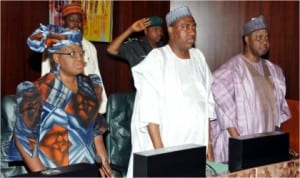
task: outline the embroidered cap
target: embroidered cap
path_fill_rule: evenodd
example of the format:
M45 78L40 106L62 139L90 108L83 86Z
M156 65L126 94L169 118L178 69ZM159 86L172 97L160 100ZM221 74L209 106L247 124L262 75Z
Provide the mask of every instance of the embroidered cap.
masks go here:
M36 52L40 52L41 53L45 51L47 49L49 53L53 53L61 49L65 46L74 45L81 45L82 37L81 31L79 30L70 30L67 28L65 28L51 24L47 25L47 26L40 24L40 27L34 31L32 35L30 35L27 39L27 43L30 49Z
M260 15L261 16L251 18L251 20L247 22L244 26L244 34L243 34L244 36L249 34L257 30L264 29L268 28L266 23L265 22L264 16Z
M192 16L190 9L186 6L181 6L181 7L171 10L166 16L166 20L167 26L169 26L177 20L183 17L190 16Z
M85 11L82 8L80 3L78 2L75 2L68 4L63 7L62 10L62 14L63 18L67 17L68 15L75 14L81 14L82 18L82 23L85 24L86 24L87 19L87 15Z
M65 5L62 9L62 13L63 17L65 17L71 14L78 13L78 14L82 14L82 11L81 4L79 3L74 2L76 3L72 3Z

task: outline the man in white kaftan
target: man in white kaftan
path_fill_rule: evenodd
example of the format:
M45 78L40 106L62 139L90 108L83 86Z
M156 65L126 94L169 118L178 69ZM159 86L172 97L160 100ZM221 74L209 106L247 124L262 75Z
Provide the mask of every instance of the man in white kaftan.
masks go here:
M99 113L103 114L106 112L107 98L103 82L98 63L97 52L95 46L89 41L84 38L82 38L82 45L83 49L85 52L84 59L85 63L84 72L85 75L93 74L97 74L99 77L101 81L102 91L100 104ZM72 29L82 29L83 18L82 15L82 9L79 3L72 3L63 7L62 12L65 27ZM51 68L50 60L49 58L42 60L41 75L42 76L47 73L50 72Z
M192 47L193 40L188 43L188 47L183 47L187 56L178 55L173 44L179 43L174 38L175 34L171 32L171 36L169 44L160 48L153 49L143 61L132 68L135 86L137 90L136 95L131 125L132 147L132 153L165 147L176 146L186 144L196 144L208 146L209 142L209 119L215 118L214 101L211 90L212 76L204 56L200 50ZM189 32L194 39L195 35L194 22L187 7L183 6L181 10L189 12L181 18L174 20L179 24L184 23L191 24ZM160 138L162 143L157 145L152 136L149 127L150 123L158 126ZM131 155L127 176L132 178L133 164L133 155Z
M236 55L214 72L214 80L212 88L216 104L217 120L211 122L211 132L213 143L215 161L220 162L228 162L228 151L229 137L234 136L241 136L274 131L278 127L291 116L285 97L286 87L285 82L285 78L280 67L271 63L269 60L260 58L268 51L269 47L267 27L262 16L261 16L247 23L244 28L244 35L245 45L243 53Z

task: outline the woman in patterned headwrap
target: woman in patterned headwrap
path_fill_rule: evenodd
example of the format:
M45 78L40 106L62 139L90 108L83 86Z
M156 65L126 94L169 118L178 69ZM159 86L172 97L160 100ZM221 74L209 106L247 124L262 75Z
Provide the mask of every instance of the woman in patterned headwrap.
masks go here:
M93 163L97 160L101 159L104 166L100 170L101 176L108 176L104 171L104 167L111 175L111 169L107 161L107 153L104 144L102 135L107 129L107 124L103 118L98 112L98 108L101 94L101 82L98 76L94 74L88 76L82 75L85 64L84 61L84 52L81 45L82 36L80 30L71 30L52 25L42 25L27 39L27 43L32 50L38 52L44 52L46 49L55 65L55 69L45 75L41 78L34 82L25 81L19 84L17 88L17 120L15 126L13 138L10 147L10 156L12 160L19 160L23 159L30 171L40 171L49 168L53 168L85 162L86 163Z

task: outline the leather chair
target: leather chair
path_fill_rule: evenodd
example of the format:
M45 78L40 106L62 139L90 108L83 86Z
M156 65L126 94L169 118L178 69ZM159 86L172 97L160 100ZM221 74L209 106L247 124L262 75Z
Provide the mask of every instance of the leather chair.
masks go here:
M127 172L128 165L131 152L131 132L130 127L133 108L135 96L135 92L130 92L128 93L114 93L109 96L107 105L106 118L109 126L109 130L105 138L105 142L108 154L108 159L116 177L125 177Z
M13 176L27 173L27 169L25 167L23 162L10 162L8 158L8 151L10 140L11 140L15 122L16 120L16 113L15 115L16 107L16 96L14 95L7 95L2 98L1 103L1 171L0 176L3 177Z

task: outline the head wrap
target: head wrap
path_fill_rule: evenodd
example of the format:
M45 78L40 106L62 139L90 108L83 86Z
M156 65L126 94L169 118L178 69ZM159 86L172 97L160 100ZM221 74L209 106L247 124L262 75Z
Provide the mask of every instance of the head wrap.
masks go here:
M74 13L82 14L83 12L81 6L81 4L77 2L73 3L72 3L65 5L62 9L62 16L65 17L71 14L76 14Z
M162 26L163 21L161 20L163 19L157 16L152 16L148 18L150 18L151 25L149 26Z
M30 49L36 52L44 52L46 48L47 49L49 53L53 53L61 49L65 46L74 45L81 45L82 35L80 30L70 30L67 28L65 28L58 26L50 24L46 26L41 24L40 23L40 27L34 31L32 35L27 38L27 43Z
M166 16L166 20L167 26L169 26L177 20L183 17L190 16L192 16L190 9L186 6L181 6L181 7L171 10Z
M268 28L266 23L265 22L264 16L260 15L259 17L254 17L244 25L244 34L243 34L244 36L249 34L257 30L264 29Z

